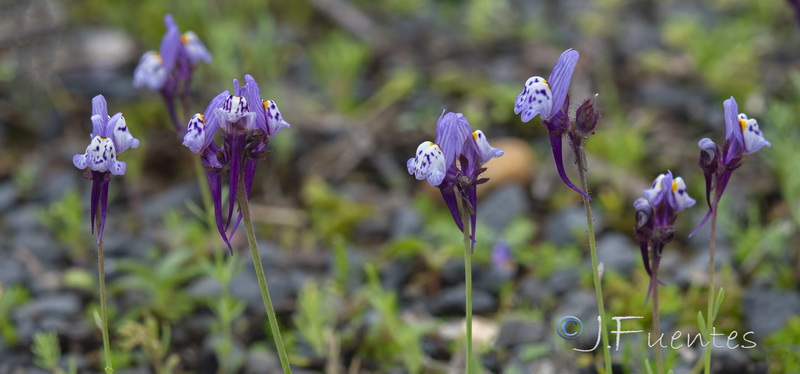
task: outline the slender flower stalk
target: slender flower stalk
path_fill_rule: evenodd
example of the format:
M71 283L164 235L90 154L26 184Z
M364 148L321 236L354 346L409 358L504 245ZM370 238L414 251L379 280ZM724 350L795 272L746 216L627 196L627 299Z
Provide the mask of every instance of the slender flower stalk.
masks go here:
M291 374L291 369L286 351L283 342L267 284L260 255L258 249L253 226L251 221L248 203L248 198L245 189L245 185L243 182L238 185L237 192L237 199L241 210L247 236L250 251L252 256L260 291L262 296L270 327L278 352L281 365L285 374Z
M644 266L646 271L650 277L650 282L645 304L652 294L653 300L652 310L653 328L653 334L660 336L660 320L658 287L660 283L658 279L658 271L663 249L674 237L675 230L674 226L678 212L695 205L696 201L688 195L685 182L681 177L673 178L672 172L657 176L650 189L642 191L645 197L637 199L633 204L636 211L635 235L639 242ZM663 373L663 355L660 346L656 346L656 365L658 373Z
M605 312L600 274L591 206L591 197L587 194L588 186L586 176L588 166L583 146L584 141L593 133L600 116L594 108L594 100L586 100L577 109L573 120L569 115L570 100L568 95L569 85L580 54L576 50L569 49L561 54L547 81L541 76L530 77L516 100L514 109L516 114L521 114L521 121L527 122L539 115L548 132L557 170L563 182L570 188L579 193L582 197L586 214L590 253L592 261L592 275L595 288L598 311L601 317L600 324L602 338L604 342L608 342L608 331L605 323ZM562 142L565 134L568 138L576 161L581 187L576 187L568 178L564 168L562 156ZM609 346L603 342L602 346L606 373L611 373L612 367Z
M106 365L104 370L108 374L114 373L111 355L110 342L108 330L108 320L106 296L104 259L103 242L101 237L97 243L98 251L98 270L99 288L101 307L100 315L101 319L101 330L104 349L104 357ZM99 231L100 222L99 217L96 221L96 229Z
M738 112L738 105L734 98L730 97L723 104L726 127L726 136L725 141L721 150L710 138L703 138L697 143L701 150L698 163L704 174L706 185L706 200L709 210L701 222L689 236L693 235L711 218L711 228L709 248L709 290L706 321L706 333L710 335L716 314L715 307L717 303L715 285L715 252L717 209L720 201L734 170L740 167L745 154L755 153L765 146L771 147L771 143L766 140L756 120ZM710 373L711 349L710 344L705 351L704 363L706 373Z
M463 231L464 251L465 269L465 286L466 298L465 302L466 328L466 373L473 373L472 346L472 272L471 259L472 253L471 242L472 244L470 229L470 215L468 209L462 205L461 210L462 224L465 229Z
M610 342L608 338L608 330L605 323L606 319L601 277L599 271L599 266L592 211L591 206L591 202L588 196L582 195L587 221L587 233L589 240L589 246L592 263L592 275L596 296L598 312L601 317L600 324L603 342ZM588 191L588 185L586 175L586 169L585 156L582 146L576 155L577 165L582 191ZM608 345L603 343L603 355L606 368L606 373L612 373L610 350Z
M91 118L93 129L90 135L91 141L83 154L77 154L73 156L73 163L78 169L85 170L85 178L92 181L92 188L90 198L90 227L97 236L99 289L101 303L101 330L102 330L107 373L113 373L113 366L111 361L108 331L108 323L106 303L104 261L103 243L102 239L105 225L110 175L123 175L126 170L126 162L117 160L117 156L130 148L137 148L140 141L132 136L121 113L117 113L113 116L108 115L106 99L101 94L92 99L92 114Z
M436 142L426 141L418 146L415 156L407 161L408 172L418 180L426 180L433 186L438 187L456 225L464 233L465 259L465 272L467 333L466 340L467 352L466 357L467 373L471 374L473 362L472 351L472 296L471 255L474 250L477 209L477 186L489 180L480 176L486 169L483 165L493 158L502 156L505 151L490 146L484 133L479 130L473 132L469 123L462 114L443 111L437 122Z
M214 217L219 234L233 254L230 240L239 224L243 220L254 265L265 308L284 372L289 374L291 370L267 286L249 211L248 202L258 161L266 157L269 140L277 135L279 131L290 126L282 117L274 101L262 99L259 87L251 75L245 75L245 86L240 86L238 80L233 79L234 93L225 91L213 98L203 114L196 113L188 123L183 145L199 156L205 171L213 203ZM229 186L228 204L227 209L223 209L222 185L223 177L226 173ZM218 131L222 133L222 148L213 141ZM239 211L234 221L234 206L238 202Z

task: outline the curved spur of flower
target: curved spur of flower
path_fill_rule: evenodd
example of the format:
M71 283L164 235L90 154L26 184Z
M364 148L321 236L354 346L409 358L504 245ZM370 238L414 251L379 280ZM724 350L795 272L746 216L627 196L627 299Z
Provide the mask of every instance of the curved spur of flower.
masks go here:
M132 136L121 113L117 113L112 117L108 116L106 101L102 95L98 95L92 99L92 114L91 118L93 126L90 143L83 154L77 154L73 156L73 163L78 169L87 170L86 176L93 181L90 210L92 231L94 233L95 220L98 210L101 217L100 228L98 232L98 242L102 237L105 221L105 216L107 201L109 175L123 175L126 170L126 162L117 160L117 156L130 148L137 148L140 141Z
M591 197L571 182L567 176L563 163L562 155L563 151L562 142L563 133L569 125L569 120L566 114L569 103L567 94L573 73L579 57L579 53L571 48L562 53L547 80L539 76L532 77L527 80L522 92L518 95L514 110L516 115L522 113L521 118L523 122L528 122L539 114L548 131L552 150L559 175L567 186L591 200Z
M431 186L439 186L443 182L446 171L446 167L444 154L441 148L438 144L429 141L425 141L418 146L415 156L407 161L407 166L409 174L414 175L417 180L422 180L426 179Z
M214 110L219 121L219 126L223 133L224 149L228 158L229 172L229 184L230 188L229 199L229 209L227 218L226 229L230 227L233 214L233 207L236 201L236 193L245 161L245 151L248 133L252 131L255 120L256 114L250 111L247 99L242 96L233 95L229 95L224 102L222 107ZM237 83L237 91L240 91Z
M653 226L653 209L647 198L639 198L634 201L634 208L636 212L636 219L635 234L640 243L640 250L645 269L648 275L652 277L652 271L650 266L649 249L649 241L652 236Z
M196 65L198 62L202 61L206 63L211 63L212 57L202 42L193 31L186 31L181 37L181 42L185 49L188 58L192 66Z
M516 114L522 113L522 122L528 122L538 114L545 120L552 118L562 107L563 102L566 98L572 76L579 57L579 53L572 49L567 49L559 58L548 80L538 76L531 77L527 80L522 92L518 96L516 100L514 109Z

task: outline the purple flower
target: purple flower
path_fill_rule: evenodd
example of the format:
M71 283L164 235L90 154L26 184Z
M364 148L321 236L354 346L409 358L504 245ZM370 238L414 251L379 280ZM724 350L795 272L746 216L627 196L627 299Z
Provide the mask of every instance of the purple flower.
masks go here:
M503 150L491 147L484 133L479 130L473 132L466 118L462 114L443 111L437 122L436 142L426 141L418 146L415 156L407 161L408 172L418 180L427 180L429 184L438 187L459 230L464 231L457 200L459 197L464 207L469 210L473 248L475 240L474 236L476 225L477 185L484 183L489 179L479 177L486 169L482 166L493 158L503 156Z
M539 115L548 131L552 150L559 175L567 186L590 199L588 195L573 184L568 178L564 169L562 154L562 138L571 128L567 111L569 107L568 91L570 82L579 57L579 53L569 48L561 55L547 80L540 76L530 77L526 82L522 92L517 97L514 108L515 114L521 114L522 122L527 122ZM589 118L594 118L592 113Z
M96 216L100 215L100 225L97 233L98 243L102 238L105 222L110 175L123 175L126 170L126 162L117 160L117 156L130 148L137 148L140 141L132 136L121 113L116 113L113 117L108 115L106 100L102 95L96 95L92 101L92 114L91 119L93 126L90 143L83 154L77 154L73 156L73 163L78 169L86 170L85 177L93 181L90 206L90 217L92 232L94 233Z
M690 235L691 236L704 225L712 213L712 190L715 198L718 202L727 186L733 171L740 166L744 155L756 152L765 146L771 147L771 143L765 139L756 120L748 117L745 113L739 113L737 101L732 97L724 101L724 113L726 125L726 138L721 150L713 141L707 138L701 139L698 143L700 150L699 165L703 171L706 184L706 195L709 211L700 223Z
M244 183L246 195L249 197L258 160L265 158L268 141L282 129L290 126L282 117L274 101L262 99L258 85L250 75L245 75L245 86L240 86L238 80L234 79L234 92L225 91L216 96L210 103L203 114L196 113L188 123L183 144L193 152L201 156L202 163L205 168L214 205L217 228L222 238L231 250L229 239L235 231L241 219L240 212L231 230L234 205L236 201L236 192L240 182ZM229 191L227 212L223 212L222 203L222 175L227 170ZM213 141L218 130L222 136L222 147L217 146Z
M668 172L657 177L649 189L643 190L644 198L637 199L633 204L636 211L635 236L639 240L641 253L645 269L651 278L650 288L648 292L648 300L650 291L655 285L657 271L664 246L674 238L674 224L677 218L677 213L696 204L696 201L688 195L685 182L681 177L673 178L672 173Z
M164 19L166 30L159 51L148 51L141 58L139 64L135 69L133 83L134 87L146 87L161 92L173 123L180 131L180 127L174 107L174 98L180 98L185 104L188 99L193 69L200 61L211 63L211 55L194 32L189 31L181 35L180 31L171 15L167 14Z
M510 246L503 240L497 240L492 248L491 259L492 266L495 271L502 274L510 274L513 270L513 258Z

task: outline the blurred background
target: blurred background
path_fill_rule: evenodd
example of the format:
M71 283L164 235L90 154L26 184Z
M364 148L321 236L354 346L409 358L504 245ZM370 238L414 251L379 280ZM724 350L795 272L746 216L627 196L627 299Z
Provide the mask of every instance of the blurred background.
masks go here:
M265 98L274 99L291 126L270 142L271 153L257 171L251 202L266 274L296 373L450 373L463 367L464 292L461 236L436 191L407 174L405 163L421 141L435 139L435 123L443 108L465 114L474 128L483 130L506 155L487 164L491 182L481 187L474 277L475 345L485 373L593 373L597 354L572 351L594 346L596 311L580 196L564 186L556 173L546 132L538 119L522 124L512 105L528 76L547 76L561 52L570 47L582 53L571 84L572 109L595 94L602 117L587 145L590 184L608 314L645 316L625 328L650 330L650 306L644 304L648 281L634 237L632 202L666 169L684 178L698 204L680 215L675 240L665 248L660 272L662 327L668 339L674 331L697 333L697 311L706 309L709 225L689 240L687 236L706 212L703 174L697 165L699 138L724 139L723 100L734 95L742 111L758 121L772 147L746 157L721 201L717 252L718 284L726 290L716 332L749 336L756 348L714 349L715 373L800 372L800 128L800 28L790 1L601 0L597 1L449 0L337 0L205 2L3 0L0 9L0 373L99 372L103 346L92 316L98 305L95 249L88 216L89 183L71 163L71 155L84 152L91 129L91 97L103 93L111 113L122 112L141 146L119 157L128 163L128 174L112 179L105 242L115 367L118 373L271 373L280 371L244 235L234 237L235 255L228 256L204 209L191 153L181 145L158 93L132 87L133 71L142 53L159 47L165 13L172 13L181 31L194 30L213 55L213 63L196 67L189 113L181 113L182 123L247 72L255 77ZM626 335L613 356L622 373L642 373L653 353L644 334ZM696 345L666 352L667 362L677 373L691 372L703 351ZM567 314L583 319L587 333L576 341L563 341L554 331L555 322ZM565 153L567 172L577 182L573 160Z

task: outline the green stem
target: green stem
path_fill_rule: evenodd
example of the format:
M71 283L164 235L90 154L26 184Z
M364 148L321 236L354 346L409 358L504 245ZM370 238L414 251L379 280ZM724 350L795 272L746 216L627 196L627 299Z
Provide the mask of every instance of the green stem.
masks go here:
M470 230L471 226L469 209L464 202L460 199L457 201L461 202L461 217L463 228L464 254L465 262L465 270L466 312L466 342L467 346L466 357L466 373L471 374L473 361L472 358L472 271L471 260L472 254L471 245Z
M104 348L105 364L106 362L105 372L108 374L114 373L111 357L110 343L108 329L107 305L106 300L105 274L104 265L104 258L103 243L102 236L98 242L98 266L99 286L101 306L101 328ZM96 232L100 233L100 210L98 209L96 213Z
M602 345L605 364L605 374L612 374L612 367L610 353L610 349L608 345L608 333L606 325L605 312L602 289L598 266L597 252L592 212L590 202L587 197L582 195L587 221L590 252L592 261L592 274L596 295L598 311L602 318L600 324L603 344ZM576 163L579 175L582 190L588 194L588 187L586 175L586 160L584 151L582 146L574 148L576 155Z
M290 374L291 370L288 359L281 336L275 312L272 303L266 281L260 255L258 251L254 230L251 219L249 209L243 178L240 177L237 192L237 199L242 215L246 230L247 238L260 288L270 327L278 352L281 364L284 374Z
M716 234L717 212L719 198L715 196L712 207L711 227L709 249L709 288L708 292L707 323L706 329L708 342L710 342L713 323L714 323L714 312L713 310L715 302L715 240ZM705 350L705 355L704 359L705 365L705 373L711 373L711 352L712 344L709 343Z
M655 257L660 250L656 248L652 257L652 262L651 269L654 269L652 276L654 277L652 281L653 287L652 293L653 301L652 306L653 332L655 334L656 338L659 343L655 345L656 363L656 373L660 374L664 373L663 366L663 357L660 342L660 325L659 302L659 295L658 291L659 287L657 274L655 265L656 259Z

